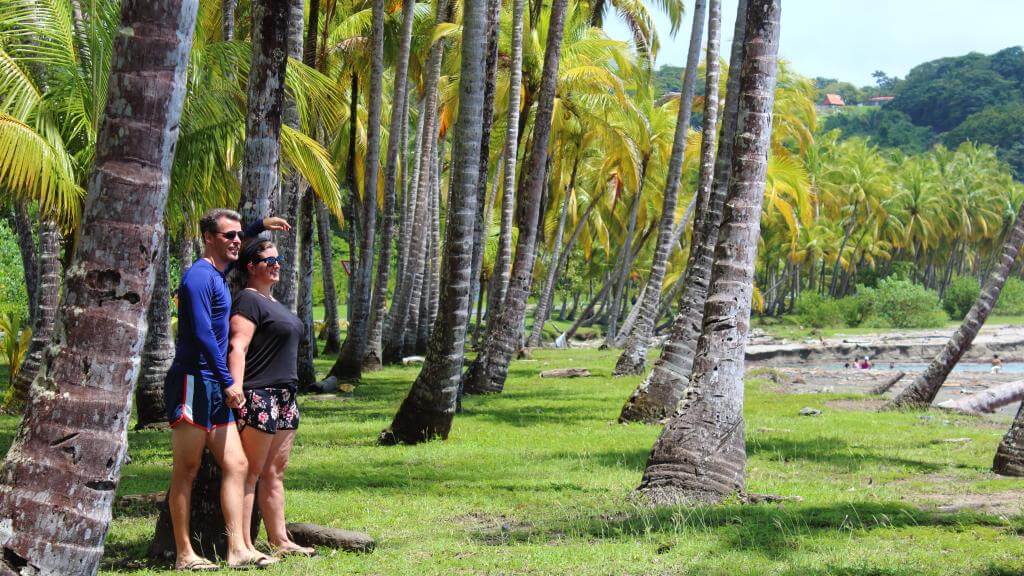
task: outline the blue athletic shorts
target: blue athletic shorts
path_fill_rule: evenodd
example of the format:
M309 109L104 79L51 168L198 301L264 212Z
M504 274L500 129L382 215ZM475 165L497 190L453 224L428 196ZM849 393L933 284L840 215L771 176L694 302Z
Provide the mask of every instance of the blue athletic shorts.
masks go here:
M172 366L165 379L164 394L166 415L172 428L183 422L208 430L235 423L234 411L227 406L223 392L219 384L203 380L199 374L191 374Z

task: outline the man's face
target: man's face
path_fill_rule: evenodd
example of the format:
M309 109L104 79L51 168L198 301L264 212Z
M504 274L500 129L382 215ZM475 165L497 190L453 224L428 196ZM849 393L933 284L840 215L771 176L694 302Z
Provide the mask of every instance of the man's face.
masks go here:
M220 218L217 223L218 225L218 233L206 234L206 239L207 245L211 247L213 254L221 259L233 262L238 260L241 243L241 223L227 218Z

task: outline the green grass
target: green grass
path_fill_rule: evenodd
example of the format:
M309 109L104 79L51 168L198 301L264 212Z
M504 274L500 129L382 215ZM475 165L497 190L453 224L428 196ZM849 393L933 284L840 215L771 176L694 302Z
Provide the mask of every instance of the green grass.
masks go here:
M287 480L289 518L370 532L379 546L367 556L322 550L319 559L292 559L263 573L270 575L399 574L514 574L657 575L668 574L903 575L936 574L1007 575L1024 573L1024 517L935 512L921 503L934 494L993 493L1022 489L1020 480L999 478L987 470L1006 423L934 413L880 413L835 409L823 403L846 395L778 395L760 380L747 384L748 491L802 497L798 503L647 509L630 500L659 427L615 424L619 408L636 381L609 377L616 353L591 350L535 351L535 361L516 361L504 395L469 398L447 441L409 447L378 447L375 435L386 426L416 374L416 368L393 368L369 375L350 400L317 402L301 399L302 423ZM164 491L169 477L170 447L167 432L130 432L131 465L124 467L120 495ZM162 574L141 562L155 523L155 515L116 516L109 535L103 574ZM596 377L571 380L541 380L536 375L542 368L588 366ZM0 417L0 441L9 445L17 420ZM811 418L796 415L806 405L824 409L823 415ZM972 438L966 443L936 442L954 437Z

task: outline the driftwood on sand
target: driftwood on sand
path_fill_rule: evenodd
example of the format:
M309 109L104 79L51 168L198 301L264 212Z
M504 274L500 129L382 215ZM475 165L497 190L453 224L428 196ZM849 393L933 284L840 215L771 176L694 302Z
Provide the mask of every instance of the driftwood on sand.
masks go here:
M1000 407L1024 400L1024 379L997 385L975 394L948 400L937 404L938 407L959 412L972 413L984 413L993 412Z
M905 373L900 371L871 390L869 394L880 395L885 393L895 385L898 381L904 377Z

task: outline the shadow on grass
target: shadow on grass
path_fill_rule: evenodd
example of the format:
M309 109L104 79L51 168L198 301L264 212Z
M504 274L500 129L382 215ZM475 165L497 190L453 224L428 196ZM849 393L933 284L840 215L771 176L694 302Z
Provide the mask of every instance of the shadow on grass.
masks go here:
M763 459L787 462L801 460L827 465L834 470L842 472L854 472L868 465L875 464L904 467L920 472L931 472L945 468L938 463L888 456L867 448L850 446L847 442L839 438L821 437L810 438L806 440L796 440L788 438L761 437L747 440L747 457L758 456Z
M874 530L921 526L950 527L959 531L972 526L1007 526L1006 522L995 517L973 513L938 513L895 502L846 502L826 506L790 504L785 506L772 504L750 505L728 504L718 506L638 508L614 514L604 514L510 528L471 531L470 538L487 545L504 545L558 541L565 538L599 539L604 540L632 539L656 534L677 535L698 532L715 534L723 548L736 551L754 551L774 559L781 559L798 550L799 540L834 533L843 533L850 536Z

